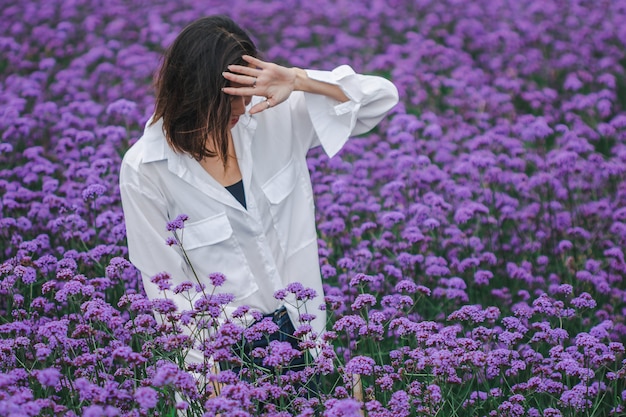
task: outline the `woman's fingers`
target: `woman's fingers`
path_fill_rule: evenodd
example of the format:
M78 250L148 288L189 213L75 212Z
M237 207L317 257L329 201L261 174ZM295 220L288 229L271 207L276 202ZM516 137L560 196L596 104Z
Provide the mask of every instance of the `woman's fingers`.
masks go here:
M256 93L256 89L252 87L226 87L222 89L223 92L229 95L242 96L250 96L257 95Z
M243 75L255 78L259 77L263 71L263 68L267 67L269 63L267 63L251 56L247 55L243 55L243 59L251 64L252 66L237 65L235 64L228 66L228 70L232 73L239 75ZM225 74L229 74L226 71ZM231 79L229 80L236 81Z
M258 95L259 93L256 88L257 78L252 76L244 75L240 75L229 72L224 72L223 75L227 80L231 81L231 86L223 88L223 92L230 95L247 96Z
M255 77L259 76L261 72L259 69L246 66L236 65L229 65L227 69L233 73Z
M259 59L249 55L243 55L242 58L247 62L257 67L262 69L267 63Z
M242 86L251 86L256 84L257 77L248 75L244 75L236 74L232 72L223 72L222 74L226 79L230 81L241 85Z
M241 96L257 96L266 97L266 100L256 104L249 110L250 114L255 114L264 111L281 103L287 99L293 90L293 81L294 75L292 70L286 68L273 63L265 62L248 55L244 55L243 59L250 64L250 66L240 65L228 65L228 71L222 73L224 77L232 83L229 87L225 87L222 91L227 94Z
M259 113L268 109L272 107L271 103L271 99L267 99L267 100L262 101L253 106L249 111L250 114L254 114Z

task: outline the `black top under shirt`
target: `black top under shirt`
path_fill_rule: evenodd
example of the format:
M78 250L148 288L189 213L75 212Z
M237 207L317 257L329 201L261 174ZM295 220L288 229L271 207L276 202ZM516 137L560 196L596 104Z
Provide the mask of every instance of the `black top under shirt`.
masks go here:
M241 203L243 207L247 209L244 191L243 182L244 181L240 180L239 181L229 186L224 187Z

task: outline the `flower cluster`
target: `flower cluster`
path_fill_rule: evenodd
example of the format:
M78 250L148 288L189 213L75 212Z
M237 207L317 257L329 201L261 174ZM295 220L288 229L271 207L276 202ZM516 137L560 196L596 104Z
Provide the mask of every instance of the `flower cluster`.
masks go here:
M0 415L136 416L161 415L359 416L384 417L438 415L516 416L624 415L626 395L626 289L626 166L625 1L487 0L378 0L360 3L349 0L260 0L151 2L112 0L105 6L94 0L23 0L0 9ZM117 177L122 155L139 136L153 108L152 77L164 49L188 22L207 14L227 14L248 29L268 60L299 67L329 69L348 62L358 71L389 77L399 89L401 102L373 132L350 140L339 155L330 160L317 148L308 157L316 203L321 265L329 320L326 334L312 334L310 324L316 311L304 311L295 325L300 351L279 340L249 353L261 365L235 373L242 361L231 348L245 340L260 341L277 332L276 325L245 306L223 319L231 297L190 282L173 285L167 271L151 278L163 292L163 299L147 300L138 273L128 260ZM315 294L295 282L275 297L298 307ZM163 225L173 236L165 243L184 253L184 214ZM229 277L217 273L204 278L208 287L223 285ZM167 293L186 294L189 306L176 306ZM302 370L281 372L294 359L305 360ZM199 351L205 361L188 360Z

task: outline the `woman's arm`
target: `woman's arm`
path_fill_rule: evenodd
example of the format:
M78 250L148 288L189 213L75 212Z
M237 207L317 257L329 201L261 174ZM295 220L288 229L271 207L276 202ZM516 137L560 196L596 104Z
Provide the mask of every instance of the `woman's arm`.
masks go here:
M292 95L290 100L291 116L299 122L292 124L293 135L303 146L305 152L311 147L322 145L327 154L331 157L341 149L350 136L362 134L372 129L398 101L398 93L396 88L390 81L378 76L357 74L347 65L340 66L331 71L306 70L285 67L245 56L251 66L229 66L229 72L224 72L224 77L238 85L226 88L222 91L229 94L246 96L250 95L266 97L267 100L257 102L249 109L250 114L262 112L286 100Z
M310 78L305 70L294 67L288 68L270 62L266 62L244 54L243 59L250 63L250 66L232 65L228 67L229 72L223 72L224 77L230 81L239 84L239 87L229 87L222 89L226 94L245 96L262 96L268 99L264 102L259 103L250 109L250 114L258 113L281 103L287 99L293 91L301 91L309 93L322 95L333 99L341 103L348 101L349 99L339 86L327 83Z
M323 95L336 100L341 103L349 101L349 99L339 86L316 80L310 78L305 70L298 68L293 68L296 74L295 86L294 91L301 91L309 93Z

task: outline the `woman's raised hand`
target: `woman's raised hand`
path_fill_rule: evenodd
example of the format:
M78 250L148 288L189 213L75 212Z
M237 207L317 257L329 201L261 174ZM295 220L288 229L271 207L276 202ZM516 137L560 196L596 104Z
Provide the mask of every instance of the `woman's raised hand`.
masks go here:
M272 63L263 61L248 55L244 55L243 59L251 65L249 66L233 65L228 66L228 72L224 72L223 76L237 86L225 87L222 91L227 94L241 96L259 96L266 97L266 100L255 105L249 110L250 114L258 113L268 109L281 103L287 99L295 88L298 73L296 68L288 68Z

